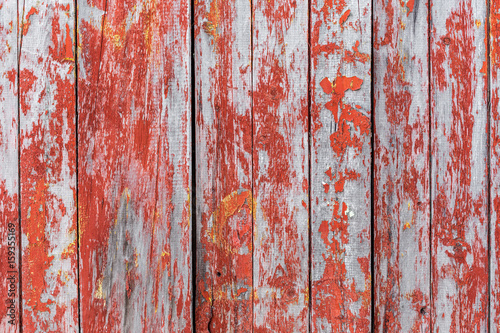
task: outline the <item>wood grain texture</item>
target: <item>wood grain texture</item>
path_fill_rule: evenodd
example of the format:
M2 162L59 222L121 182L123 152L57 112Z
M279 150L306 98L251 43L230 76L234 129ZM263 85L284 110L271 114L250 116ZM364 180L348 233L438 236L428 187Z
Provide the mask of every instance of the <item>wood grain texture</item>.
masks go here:
M22 323L24 332L76 332L78 328L78 292L76 206L76 139L75 114L74 3L68 0L42 2L27 0L19 7L20 27L19 60L20 156L22 256Z
M500 332L500 220L500 116L500 82L499 78L500 70L500 0L490 0L490 7L489 17L490 27L489 41L490 49L489 59L490 73L489 81L490 85L490 99L491 103L490 126L490 209L491 216L490 219L490 264L489 268L490 284L490 300L489 304L490 310L489 332Z
M500 60L500 0L250 0L76 0L0 0L0 301L0 332L500 332ZM195 170L195 192L190 178Z
M430 162L429 157L428 14L427 1L389 1L377 0L374 4L374 144L374 258L374 332L430 332L430 194L429 190Z
M369 332L371 324L371 271L370 267L371 183L371 71L371 1L330 1L314 0L311 7L311 152L312 298L312 332Z
M195 15L196 141L197 226L196 303L196 332L251 332L252 326L252 209L253 204L252 187L252 124L251 77L252 73L251 58L251 9L249 0L229 0L196 1Z
M254 227L253 281L254 285L254 332L266 332L270 330L288 332L306 332L308 328L309 261L308 198L308 53L308 1L259 1L253 1L253 148L253 183L255 204Z
M18 37L17 2L9 1L3 1L0 5L0 298L2 302L0 309L0 331L8 333L20 332L20 320L19 249L19 229L20 231L18 208L19 203L18 190L19 183L18 166L18 51Z
M437 332L486 332L488 309L488 242L487 147L488 120L487 115L487 94L486 19L486 2L432 0L431 18L431 128L432 162L431 185L432 207L431 213L432 221L432 331Z
M80 266L82 331L87 332L190 332L192 328L191 293L191 169L190 2L186 0L178 1L96 1L78 0L79 35L78 98L79 122L79 174Z

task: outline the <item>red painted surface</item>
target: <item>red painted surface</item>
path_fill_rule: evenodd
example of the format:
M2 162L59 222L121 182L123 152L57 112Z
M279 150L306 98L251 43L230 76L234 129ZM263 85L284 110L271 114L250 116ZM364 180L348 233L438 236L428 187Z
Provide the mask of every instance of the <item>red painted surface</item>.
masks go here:
M500 228L497 220L500 213L500 161L498 57L500 1L433 0L430 4L412 0L279 0L120 1L89 0L45 2L4 0L0 6L0 303L15 301L16 320L10 324L6 305L0 308L0 331L5 332L240 332L485 332L500 332ZM22 286L9 281L10 270L22 270ZM192 175L197 175L193 194Z
M79 185L81 316L82 331L154 331L191 332L191 213L189 197L190 187L190 147L189 28L189 1L171 2L112 1L92 2L83 0L79 2L80 11L79 20L79 80L78 84L79 134Z
M371 312L370 232L370 150L371 128L369 96L371 76L369 70L371 57L369 53L370 19L370 1L311 1L311 117L312 209L311 214L312 249L311 332L369 332ZM315 190L323 183L324 191Z
M420 6L414 11L414 1L377 1L375 5L374 32L374 61L375 67L374 90L375 127L374 146L374 202L375 206L374 229L375 234L374 251L374 281L375 313L374 332L430 332L430 261L430 180L429 139L428 50L419 46L427 43L428 16L427 7Z
M302 203L307 201L308 183L308 108L307 89L308 79L307 28L307 2L285 1L253 1L253 9L253 140L253 184L256 207L254 222L254 316L253 332L282 331L307 331L309 310L308 273L308 243L307 210Z
M18 72L17 63L17 2L0 5L0 61L0 121L0 265L0 331L8 333L20 332L20 287L19 244L20 232L18 208L19 204L18 187L19 183L18 174L18 85L17 76Z
M20 148L21 216L22 246L22 294L23 306L22 313L23 331L55 331L76 330L78 326L78 299L77 294L78 282L76 242L76 151L74 54L73 31L74 21L69 17L74 7L68 3L43 4L26 1L22 9L25 14L21 31L19 63ZM43 30L49 31L50 39L43 39L39 33Z
M431 142L433 159L432 190L432 308L433 316L432 325L435 330L457 332L486 330L488 311L488 258L487 227L488 223L487 166L486 137L488 129L486 120L488 79L480 70L484 62L485 40L484 26L487 21L478 4L475 8L469 1L457 1L450 5L449 14L434 19L436 11L432 11L433 19L431 42ZM446 105L438 104L444 100Z
M253 285L252 277L253 201L251 181L252 125L251 102L250 96L252 67L250 61L251 46L250 41L250 2L237 0L229 1L214 0L196 2L195 54L196 78L196 120L197 142L205 142L197 151L197 197L199 238L196 274L196 297L195 326L197 332L226 332L237 331L248 332L252 330L252 303Z

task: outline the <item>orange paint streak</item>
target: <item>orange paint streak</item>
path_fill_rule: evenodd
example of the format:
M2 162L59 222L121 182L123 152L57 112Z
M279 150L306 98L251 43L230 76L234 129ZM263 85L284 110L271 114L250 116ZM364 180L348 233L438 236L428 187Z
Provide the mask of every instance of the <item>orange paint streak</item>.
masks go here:
M250 191L243 191L239 193L235 191L223 199L219 207L212 215L214 220L212 228L208 233L208 235L213 243L218 247L226 251L233 252L234 250L226 237L224 230L227 226L226 226L228 218L238 213L241 209L245 209L250 216L253 199ZM236 248L242 247L239 241L236 237L232 239ZM240 234L245 234L251 230L239 230ZM248 244L249 247L252 244Z

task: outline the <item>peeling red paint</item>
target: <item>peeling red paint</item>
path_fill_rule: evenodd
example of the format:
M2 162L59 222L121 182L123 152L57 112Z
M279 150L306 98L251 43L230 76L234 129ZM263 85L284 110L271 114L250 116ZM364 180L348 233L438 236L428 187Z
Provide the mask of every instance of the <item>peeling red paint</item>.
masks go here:
M430 300L430 263L428 259L430 248L429 161L428 125L429 121L428 94L428 53L417 46L428 42L428 14L426 6L421 6L410 16L414 9L414 2L376 1L374 11L374 69L375 104L374 165L374 264L374 332L424 332L431 331Z
M360 42L365 34L370 34L370 3L366 1L351 2L341 1L326 1L322 3L312 1L311 57L312 103L311 107L312 149L312 208L311 224L312 240L312 273L313 277L311 295L311 331L354 332L366 332L370 331L371 283L369 244L370 212L361 207L368 205L370 199L369 170L364 167L370 165L369 149L371 133L370 111L354 102L369 97L370 81L370 54L362 53L367 47ZM354 188L360 188L361 192L355 200L348 194ZM329 61L332 57L339 60L338 68ZM349 165L353 160L360 164L354 169ZM326 126L325 119L331 119L332 127ZM363 231L351 232L358 228ZM335 191L329 190L332 185ZM356 279L349 278L354 274Z
M491 102L490 129L490 152L491 156L490 169L490 178L491 184L498 184L500 179L500 131L499 92L500 86L498 78L500 67L499 51L500 33L500 1L494 0L490 2L489 35L486 40L490 47L489 62L491 77L491 92L489 97ZM494 186L490 186L490 211L491 215L490 226L490 235L491 239L489 268L490 272L490 289L491 293L490 300L490 329L494 330L495 327L500 327L500 227L498 222L500 217L500 191Z
M23 318L23 331L45 331L76 330L78 325L77 280L77 256L75 251L70 252L68 245L76 242L76 149L74 64L61 56L69 46L72 50L74 21L66 13L74 10L68 5L31 4L28 0L24 5L26 14L22 29L23 40L40 39L40 43L21 43L19 84L20 130L21 231L26 242L23 246L22 260ZM50 31L50 39L41 38L39 34L45 30ZM60 28L61 24L66 27L64 35ZM54 323L52 318L59 318Z
M18 254L19 248L18 199L17 193L13 193L7 188L4 178L0 182L0 201L2 204L2 210L0 216L0 230L5 235L0 245L0 255L4 258L0 263L0 277L4 283L0 289L0 296L4 301L3 305L0 309L0 319L1 317L0 328L6 332L18 332L20 329L19 320L20 307L19 278L19 269ZM0 96L8 100L7 92L1 92ZM12 142L0 142L2 148L7 144L12 144ZM7 175L1 174L0 176L3 178ZM0 36L1 39L7 36ZM12 125L17 125L15 121Z
M339 104L342 110L343 108L342 98L344 97L347 90L359 90L363 82L364 81L356 77L348 77L340 76L339 78L338 76L332 84L329 79L325 78L320 82L324 92L328 94L332 94L331 101L324 106L331 111L335 119L335 122L339 123Z
M332 168L330 167L325 173L330 179L330 181L333 180Z
M251 322L237 316L228 317L227 314L235 312L235 315L251 312L250 298L246 297L240 300L242 293L248 291L247 287L236 288L238 284L251 285L252 259L252 236L251 219L254 203L251 192L247 190L233 192L221 200L221 204L210 217L211 228L202 227L201 233L202 237L202 243L207 250L202 260L216 263L212 265L212 269L205 277L205 283L200 285L205 291L197 309L199 316L196 323L201 330L209 329L226 328L234 326L247 327ZM235 228L232 222L233 218L246 223ZM210 318L204 317L206 311L210 313Z
M37 8L32 7L28 12L26 15L25 19L23 21L22 28L21 26L22 35L25 36L27 35L30 25L31 24L30 17L35 14L38 14L39 12Z
M264 1L245 2L210 0L195 1L195 96L191 97L190 3L126 0L118 5L101 0L83 3L78 16L73 3L50 4L26 1L19 21L0 22L1 60L13 53L20 64L0 74L0 107L12 107L0 110L0 160L13 142L8 133L17 131L17 110L4 99L16 95L19 74L20 138L21 220L23 241L23 322L25 331L77 330L80 306L82 331L229 331L370 331L482 331L500 326L499 294L500 228L494 224L500 211L498 184L500 156L498 77L499 1L446 3L434 1L428 9L413 0L386 0ZM13 174L0 172L1 230L18 219L17 184L8 184ZM196 98L197 171L196 221L191 221L191 98ZM76 200L75 52L79 52L79 207L73 207ZM197 224L197 267L191 267L191 223ZM486 245L488 185L491 192L491 248ZM196 271L197 299L191 299L191 272ZM74 17L79 17L79 46L74 44ZM491 97L491 119L484 121L487 99ZM76 208L80 214L80 240L76 239ZM491 185L488 181L488 148L491 154ZM20 34L10 42L3 42L5 34ZM430 31L431 55L424 49ZM372 67L369 36L374 37ZM370 221L373 212L375 234L371 236ZM74 288L81 287L81 303L75 295ZM77 286L77 263L80 267L81 285ZM490 125L490 145L483 138ZM427 97L430 74L431 111ZM0 243L0 255L5 256L5 243ZM374 254L370 251L370 237L374 237ZM431 201L433 225L429 230ZM490 26L483 18L489 12ZM434 10L431 21L426 10Z
M28 229L22 231L27 235L28 245L25 251L25 256L30 258L26 272L30 272L23 277L28 281L24 282L32 287L25 290L23 294L26 300L26 305L37 310L39 312L45 312L49 311L48 305L50 305L54 302L50 299L45 302L42 301L42 295L47 287L44 274L38 273L47 271L51 266L54 256L48 256L50 244L45 233L45 222L47 219L47 211L45 199L47 187L42 178L42 180L34 184L34 191L30 196L30 201L28 209L31 215L27 218L35 222L29 224Z
M445 139L448 146L445 157L434 161L432 181L435 187L433 198L433 229L432 258L433 300L432 309L435 313L432 325L438 330L448 330L454 332L486 330L487 321L488 296L487 243L487 201L486 187L478 184L486 184L487 166L473 163L473 159L486 159L486 152L472 147L486 147L486 139L477 139L474 133L482 134L485 130L477 128L477 124L483 123L486 128L487 121L477 110L486 108L486 95L482 93L487 89L487 81L479 78L480 66L475 64L484 59L480 46L484 38L475 39L475 33L478 28L474 23L474 13L487 10L485 4L478 5L465 1L460 1L452 8L449 17L444 17L446 30L442 32L433 27L431 60L433 68L432 87L432 151L434 156L442 156L444 147L440 142ZM443 96L449 104L450 121L449 125L436 121L443 118ZM442 288L446 283L448 292L443 293ZM480 27L479 34L485 34L484 27Z
M191 211L190 207L191 167L190 127L189 48L190 42L189 1L171 2L152 1L145 3L132 0L117 4L101 1L84 4L93 10L79 12L79 80L78 84L79 136L79 166L80 266L82 331L114 331L129 330L190 332L192 328L191 293ZM97 20L91 11L103 11ZM66 46L64 57L70 56L70 49ZM113 261L114 256L123 259Z
M252 141L250 80L252 72L250 61L251 44L250 37L250 2L236 6L236 1L208 0L195 3L195 63L202 63L198 68L196 96L198 118L196 122L199 142L197 179L199 216L197 223L200 240L198 247L197 284L195 327L199 332L232 331L252 331L252 229L253 199L251 191L251 161ZM203 47L209 40L212 47L208 50ZM245 8L249 15L242 14L241 7ZM211 86L209 90L199 88L204 85ZM233 71L239 65L239 71Z
M408 9L407 16L408 16L413 12L415 3L415 0L408 0L408 3L407 1L406 5Z
M348 10L340 17L339 24L342 25L343 25L345 21L346 21L349 16L351 12L352 11Z
M308 326L308 245L307 210L300 202L307 199L308 183L307 179L308 165L307 133L308 129L308 105L307 101L308 67L307 35L308 23L308 3L292 0L288 1L253 1L253 17L262 17L253 23L253 116L254 122L253 145L253 176L254 198L258 202L254 222L254 263L253 332L284 331L306 331Z
M19 37L17 33L17 2L3 2L0 6L0 56L0 185L0 295L1 302L0 309L0 331L7 333L16 333L21 331L20 318L21 309L20 304L20 268L19 264L20 244L18 177L18 156L19 140L17 133L19 124L18 117L18 53L17 42Z

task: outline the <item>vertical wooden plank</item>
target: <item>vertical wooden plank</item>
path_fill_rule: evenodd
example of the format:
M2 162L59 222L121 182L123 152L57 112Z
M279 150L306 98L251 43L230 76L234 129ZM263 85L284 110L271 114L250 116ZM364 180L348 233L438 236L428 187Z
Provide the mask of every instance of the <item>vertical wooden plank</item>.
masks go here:
M251 181L252 159L251 68L251 9L249 0L207 0L197 1L195 11L196 121L197 228L196 307L196 332L250 332L252 328L252 195Z
M500 332L500 220L499 222L500 214L500 109L499 111L500 83L499 77L500 71L500 0L490 0L490 9L489 16L490 30L489 37L490 52L489 56L490 74L489 80L490 86L491 109L490 120L490 197L490 211L491 215L490 222L490 270L489 274L490 278L490 320L489 324L490 332Z
M18 169L18 42L17 1L3 1L0 5L0 133L0 244L0 298L2 302L0 309L0 331L8 333L20 331L19 321L20 317L19 278L19 245L18 182L19 178Z
M76 228L76 158L74 27L75 10L73 0L55 0L44 2L25 0L21 5L19 15L22 20L20 24L19 92L20 108L20 157L22 256L22 290L23 332L58 331L73 332L78 330L78 286Z
M270 330L288 332L308 332L309 273L308 208L308 48L308 1L268 1L258 0L253 2L253 158L253 182L255 203L253 272L254 290L254 332L266 332Z
M369 332L371 323L371 271L370 267L371 227L371 60L371 0L342 1L313 0L311 15L311 142L312 278L312 332Z
M374 331L379 332L430 332L430 249L429 134L428 59L428 12L427 1L391 1L377 0L374 4L374 129L374 196L375 200L374 237Z
M192 328L191 293L191 229L190 190L191 183L190 46L190 1L157 1L153 0L105 1L78 0L79 33L78 99L79 121L79 170L80 266L82 331L136 332L149 331L189 332Z
M431 186L432 206L432 326L434 332L485 332L487 328L488 300L488 288L487 229L488 225L487 198L487 134L488 130L487 104L486 20L486 1L473 2L462 0L433 0L431 16L431 128L432 162Z

